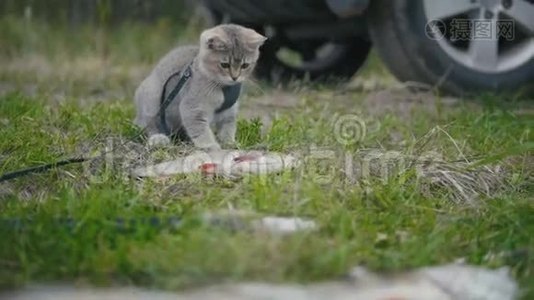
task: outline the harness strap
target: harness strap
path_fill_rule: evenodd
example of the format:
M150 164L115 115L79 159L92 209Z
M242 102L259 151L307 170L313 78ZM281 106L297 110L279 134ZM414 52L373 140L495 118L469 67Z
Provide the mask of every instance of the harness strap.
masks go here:
M170 131L167 125L166 120L165 113L167 108L177 95L191 76L192 76L191 64L187 66L184 72L177 72L173 74L168 78L164 84L163 91L161 96L160 107L159 116L160 114L160 130L164 132L166 135L170 135ZM171 79L181 74L182 75L180 79L169 95L165 99L166 89L167 85Z
M224 101L221 106L221 107L214 112L219 113L230 108L236 103L240 95L241 89L241 83L236 84L228 86L224 86L222 89L224 97Z
M189 64L184 72L177 72L173 74L166 80L164 84L160 102L160 109L159 113L160 117L159 128L162 132L169 136L172 135L167 125L166 120L166 110L171 103L176 97L185 84L189 79L192 75L191 63ZM222 87L223 94L224 96L224 100L221 106L214 112L219 113L232 107L237 101L240 95L241 89L241 82L236 84ZM180 75L181 75L180 79L176 85L172 90L167 97L165 97L167 85L173 78Z
M56 162L38 166L26 168L24 169L3 174L0 177L0 182L7 181L19 177L34 173L41 173L49 170L55 168L66 165L77 163L82 163L91 159L82 157L80 158L72 158Z

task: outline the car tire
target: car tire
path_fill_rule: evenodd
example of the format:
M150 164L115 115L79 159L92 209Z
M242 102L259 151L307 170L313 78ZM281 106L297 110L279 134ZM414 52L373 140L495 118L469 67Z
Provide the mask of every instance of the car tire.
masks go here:
M280 47L272 43L267 43L262 47L260 59L256 68L256 73L258 78L266 80L275 84L283 84L295 80L301 80L306 79L311 81L324 83L344 81L349 79L364 65L371 48L371 43L365 38L359 38L355 37L348 41L336 44L332 54L320 60L296 66L288 64L277 57L277 53Z
M534 55L516 67L503 71L487 72L468 66L445 50L443 44L438 43L437 39L428 36L427 27L428 21L425 10L424 0L372 0L368 12L368 21L371 40L383 62L398 79L403 82L414 81L428 84L450 94L461 95L484 91L507 92L527 91L532 94L534 86Z

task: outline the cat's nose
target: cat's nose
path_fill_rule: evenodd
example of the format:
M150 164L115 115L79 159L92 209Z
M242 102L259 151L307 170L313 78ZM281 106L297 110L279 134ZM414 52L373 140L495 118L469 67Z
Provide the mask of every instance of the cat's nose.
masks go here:
M237 81L237 80L239 76L231 76L231 77L233 81Z

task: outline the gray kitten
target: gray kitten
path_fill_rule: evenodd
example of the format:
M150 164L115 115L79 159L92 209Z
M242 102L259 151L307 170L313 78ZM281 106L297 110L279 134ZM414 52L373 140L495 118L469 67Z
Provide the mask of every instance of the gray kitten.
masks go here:
M161 59L152 72L140 85L135 92L137 115L134 122L146 130L149 146L170 144L170 138L161 130L159 113L161 97L165 83L172 74L184 70L191 64L192 75L166 110L166 123L172 134L184 133L197 147L212 150L221 148L212 131L212 126L216 131L217 138L223 146L235 146L236 117L238 107L237 103L222 111L216 112L221 106L224 100L222 87L242 82L250 76L259 57L259 48L267 39L253 30L241 26L228 24L216 26L201 33L199 46L191 46L179 47L173 50ZM165 91L167 92L175 86L170 82Z

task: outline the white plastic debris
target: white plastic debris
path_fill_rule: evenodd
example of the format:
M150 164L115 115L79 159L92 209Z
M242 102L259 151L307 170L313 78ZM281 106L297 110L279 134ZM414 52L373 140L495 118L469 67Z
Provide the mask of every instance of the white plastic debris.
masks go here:
M518 287L516 283L509 275L509 269L505 267L495 270L491 270L470 266L458 264L453 264L437 267L425 268L419 271L424 276L448 292L452 297L452 299L465 300L474 300L478 299L491 300L511 300L516 298Z
M225 150L208 152L198 151L184 157L178 158L172 161L137 168L132 171L133 177L163 177L181 174L197 173L205 175L240 176L247 174L260 174L275 173L298 166L299 161L296 156L274 152Z
M298 217L266 216L262 216L254 212L235 210L230 210L226 211L204 213L202 219L205 224L213 226L217 226L234 230L247 230L257 232L268 233L274 235L288 235L305 231L312 231L318 228L318 226L315 221Z
M380 287L385 288L397 287L395 292L381 294L381 297L391 297L395 299L423 299L470 300L512 300L518 298L518 285L510 275L507 267L495 270L458 263L423 268L397 275L393 278L386 278L378 274L372 273L361 267L356 267L348 274L360 285L376 288Z
M105 289L75 288L71 286L31 287L18 291L0 293L0 299L20 300L24 299L43 300L53 299L58 300L76 299L91 300L104 300L126 299L137 300L152 299L169 300L173 299L182 300L217 300L222 299L245 300L288 300L425 300L512 300L517 298L517 285L505 269L493 270L472 266L455 264L442 266L430 267L391 276L385 276L364 271L360 268L356 269L357 276L351 280L324 282L306 285L294 284L277 284L257 282L250 282L207 286L176 293L132 288L109 288Z
M253 222L253 226L256 230L265 231L275 234L284 235L291 234L296 232L305 231L311 231L316 229L318 227L314 221L295 217L278 217L270 216L261 218Z

